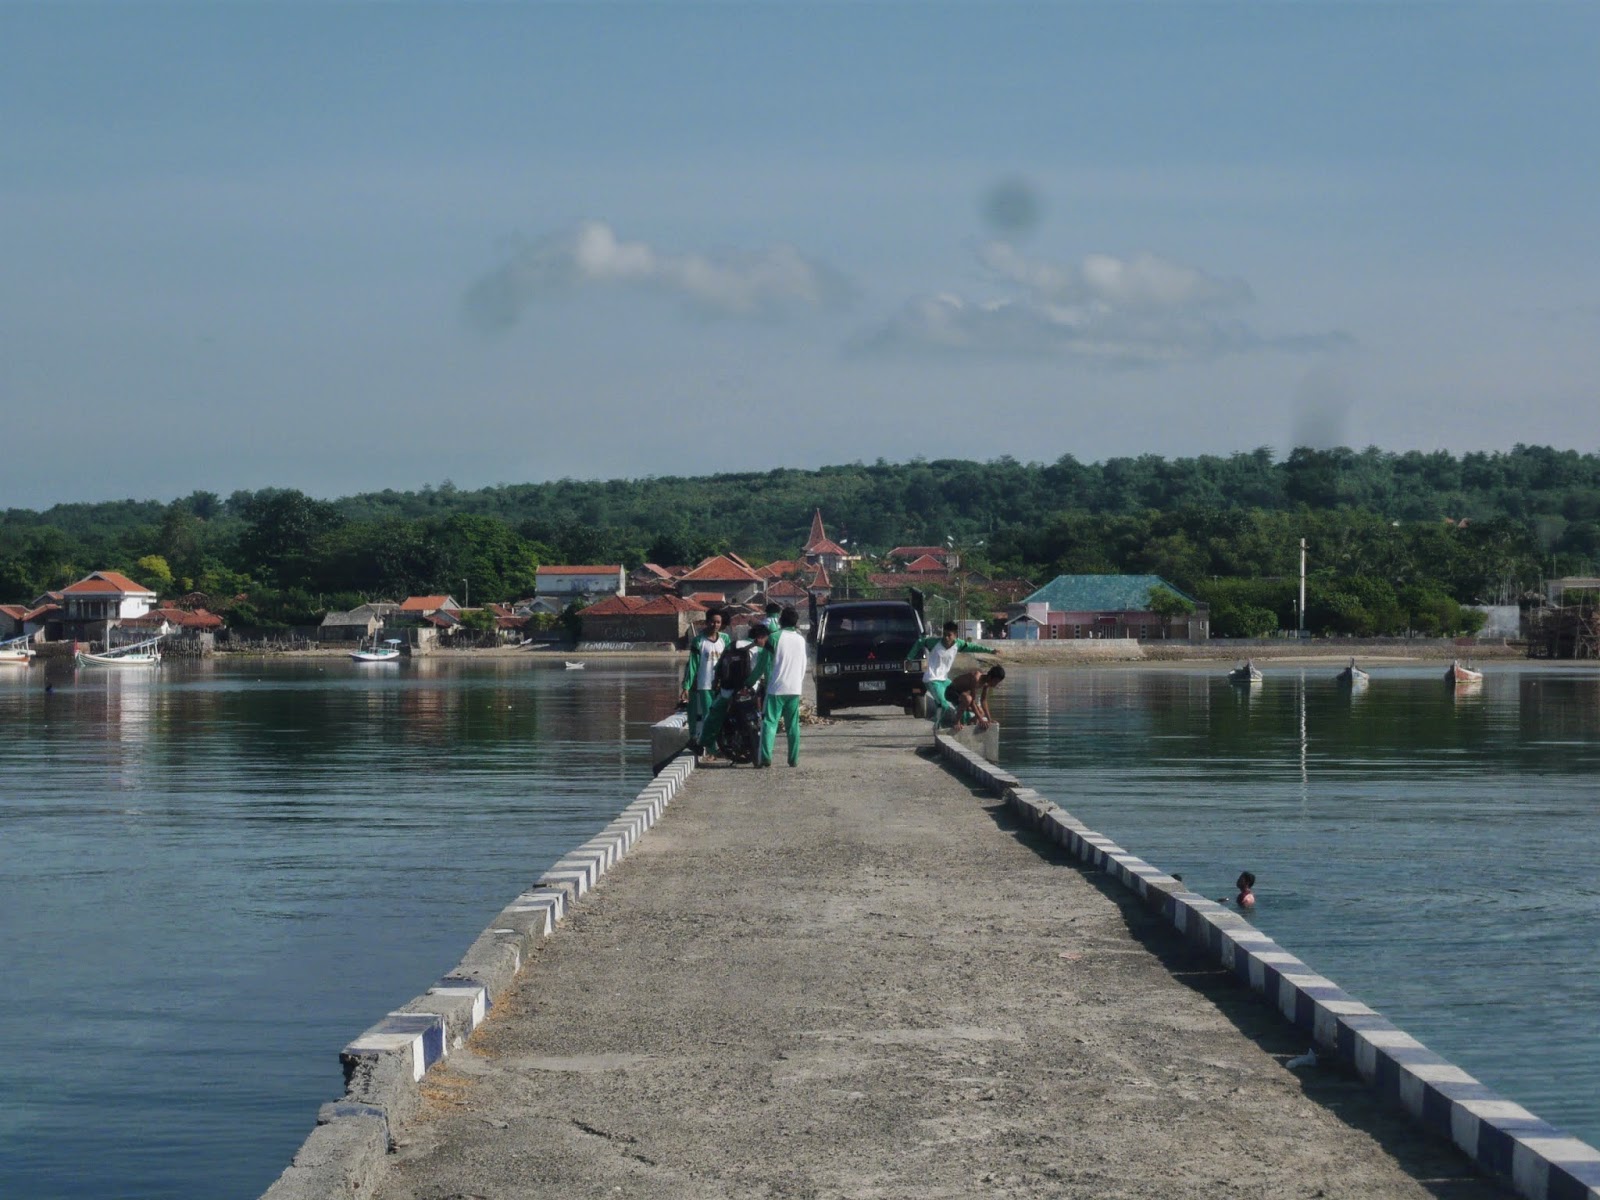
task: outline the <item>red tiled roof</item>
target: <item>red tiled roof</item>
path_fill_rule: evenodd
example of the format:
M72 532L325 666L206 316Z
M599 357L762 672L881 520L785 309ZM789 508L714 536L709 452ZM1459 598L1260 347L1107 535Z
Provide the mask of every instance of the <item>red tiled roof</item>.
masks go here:
M810 554L818 544L827 541L819 508L815 509L808 540L802 553Z
M19 605L0 605L0 612L14 620L19 621L26 619L27 613L25 606Z
M760 582L761 578L755 571L747 566L742 566L724 554L705 560L696 568L681 577L681 581L737 581Z
M924 554L908 563L905 568L906 573L943 573L947 570L943 561L931 555Z
M123 626L158 626L163 623L179 628L203 630L221 628L224 623L221 617L202 609L192 611L170 607L157 607L140 616L123 621Z
M444 595L436 596L411 596L401 603L399 611L406 612L426 612L440 609L453 602L449 596Z
M868 583L875 588L884 589L900 589L922 583L930 582L927 578L916 578L900 573L877 573L868 575Z
M34 620L40 617L53 613L62 611L61 606L56 604L44 604L25 613L24 620Z
M654 563L645 563L634 573L644 572L663 580L671 580L673 577L670 571Z
M888 551L886 557L903 559L907 561L927 555L942 559L946 548L939 546L899 546Z
M581 611L586 615L617 615L635 612L652 602L648 597L629 595L614 595L588 606Z
M767 588L766 594L769 599L804 599L808 594L805 588L791 580L780 580Z
M78 595L139 594L155 596L155 592L114 571L97 571L63 589L63 595Z
M807 564L794 560L777 560L760 569L760 573L770 578L776 578L791 577L799 574L801 570Z
M738 555L731 552L729 552L725 557L748 570L754 570L751 564Z
M501 629L521 629L526 627L529 619L525 616L503 615L496 614L497 627Z
M825 567L819 565L808 585L809 589L831 589L831 580Z
M536 575L599 575L603 574L614 575L619 574L622 570L622 566L618 563L608 565L563 565L541 566L537 568Z
M696 612L705 611L704 606L691 599L664 595L652 599L634 611L639 615L666 615L684 612Z

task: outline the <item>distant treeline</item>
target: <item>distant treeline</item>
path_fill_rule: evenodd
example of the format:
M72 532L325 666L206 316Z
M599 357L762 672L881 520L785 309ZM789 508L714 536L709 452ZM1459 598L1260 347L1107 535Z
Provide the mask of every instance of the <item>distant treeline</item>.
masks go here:
M1114 458L1100 463L936 460L692 477L507 485L468 491L450 485L321 501L290 490L197 492L169 504L134 501L59 505L43 512L9 509L0 520L0 601L21 602L99 567L119 568L171 595L198 590L250 620L299 622L367 598L444 591L482 601L529 593L540 562L687 563L730 548L751 559L792 557L805 539L812 511L822 509L830 535L856 553L876 554L898 544L957 544L970 564L996 574L1045 580L1059 572L1155 572L1212 604L1214 623L1225 633L1274 622L1291 626L1299 538L1308 539L1313 583L1307 626L1361 632L1454 628L1453 605L1515 596L1547 574L1590 571L1600 556L1600 455L1520 445L1508 452L1466 454L1298 449L1279 462L1267 448L1228 456Z

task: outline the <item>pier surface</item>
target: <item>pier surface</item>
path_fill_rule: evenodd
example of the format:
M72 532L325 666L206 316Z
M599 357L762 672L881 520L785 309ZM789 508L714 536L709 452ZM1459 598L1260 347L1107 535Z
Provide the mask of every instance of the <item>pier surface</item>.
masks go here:
M1304 1036L1198 956L1115 884L1066 861L1050 843L1018 828L997 799L979 795L925 755L927 724L898 717L848 714L803 732L802 764L763 771L712 766L698 771L663 820L539 949L469 1045L424 1079L421 1113L395 1132L398 1150L377 1194L385 1200L455 1197L925 1197L1093 1195L1099 1197L1504 1197L1453 1150L1337 1070L1288 1071L1283 1061L1306 1050Z

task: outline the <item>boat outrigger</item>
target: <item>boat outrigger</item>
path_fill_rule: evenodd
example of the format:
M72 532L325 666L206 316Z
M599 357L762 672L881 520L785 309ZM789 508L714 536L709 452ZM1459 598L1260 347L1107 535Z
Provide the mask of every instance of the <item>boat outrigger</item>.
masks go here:
M396 661L402 656L399 648L402 644L401 639L386 639L381 647L374 641L373 645L351 652L350 657L357 662L387 662Z
M98 654L80 650L75 657L78 665L108 666L117 668L158 666L161 661L159 646L161 635L128 646L109 648Z
M0 664L7 664L27 666L35 655L35 651L28 645L29 639L26 635L0 641Z

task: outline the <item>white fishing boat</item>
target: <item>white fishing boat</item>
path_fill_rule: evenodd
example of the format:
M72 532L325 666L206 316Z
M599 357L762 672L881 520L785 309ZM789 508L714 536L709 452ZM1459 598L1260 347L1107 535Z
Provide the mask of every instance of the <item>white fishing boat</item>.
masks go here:
M161 661L159 646L162 637L158 636L127 646L110 648L98 654L80 650L75 657L78 666L98 666L120 668L145 668L159 666Z
M6 664L27 666L36 654L28 644L28 638L24 636L0 641L0 664Z
M573 662L575 661L565 660L565 669L570 670L580 670L585 668L586 663L582 661Z
M1458 660L1453 660L1445 675L1445 682L1453 684L1462 684L1481 683L1483 679L1482 672L1461 665Z
M374 640L373 644L351 652L350 657L357 662L390 662L399 660L401 656L400 646L403 642L399 639L386 639L381 646Z
M1227 677L1230 683L1249 685L1261 683L1263 679L1262 671L1255 667L1252 661L1247 659L1243 665L1229 672Z
M1355 660L1352 656L1347 667L1336 675L1336 682L1342 686L1355 687L1365 686L1370 680L1370 675L1356 666Z

